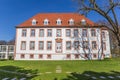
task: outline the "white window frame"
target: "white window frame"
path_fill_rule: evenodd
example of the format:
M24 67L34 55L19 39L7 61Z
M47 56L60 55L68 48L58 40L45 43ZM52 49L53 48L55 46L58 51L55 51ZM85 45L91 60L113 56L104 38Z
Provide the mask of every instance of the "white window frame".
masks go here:
M37 22L34 18L32 21L32 25L36 25L36 21Z
M74 25L74 20L72 19L69 20L69 25Z
M44 20L44 25L48 25L49 24L49 20L47 19Z
M26 41L21 41L21 50L26 50Z
M44 37L44 29L40 29L39 31L39 35L40 37Z
M49 29L47 30L47 35L48 37L52 37L52 29ZM49 30L51 30L49 31ZM51 31L51 32L50 32Z
M39 50L43 50L44 49L44 41L39 41ZM41 44L41 43L43 43ZM42 46L41 46L42 45Z
M61 29L57 29L56 31L56 35L57 37L61 37L62 34L62 30Z
M57 22L57 25L61 25L62 23L61 19L59 17L56 22Z
M30 41L30 50L34 50L35 48L35 41ZM33 44L32 45L32 43L33 43Z

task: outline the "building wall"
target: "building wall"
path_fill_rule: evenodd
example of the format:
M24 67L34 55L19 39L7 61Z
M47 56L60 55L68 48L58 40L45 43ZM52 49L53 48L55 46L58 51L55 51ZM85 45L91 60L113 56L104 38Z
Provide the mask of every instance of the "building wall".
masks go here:
M11 56L13 59L14 51L14 45L0 45L0 59L7 59ZM12 49L8 48L11 47L12 47ZM3 49L3 47L4 47L4 48Z
M101 29L99 28L95 28L96 30L96 37L91 37L91 28L41 28L43 29L44 29L44 37L39 37L39 30L40 28L26 28L27 30L27 35L26 37L22 37L22 29L24 28L17 28L16 31L17 31L16 34L17 38L16 36L16 51L15 60L63 60L67 60L66 55L67 54L71 54L71 58L70 59L74 60L74 59L76 60L74 53L75 54L79 54L83 55L78 58L77 59L85 60L83 59L86 59L81 57L83 57L85 53L89 53L93 54L94 53L98 55L99 54L97 53L102 54L101 43L101 34ZM85 50L85 52L82 47L77 51L78 50L74 50L73 43L75 41L88 41L90 45L89 48L89 50ZM102 30L103 31L105 31L106 35L106 38L103 40L106 42L106 46L107 46L105 51L103 51L105 55L106 54L110 55L110 51L109 36L109 32L107 30ZM54 43L56 43L55 39L57 38L61 38L62 40L62 53L56 53L55 48L56 44ZM97 49L96 50L92 50L91 47L91 41L96 41L97 45ZM44 50L39 50L38 47L39 41L44 41ZM71 41L72 45L71 50L66 50L66 41ZM35 41L35 50L31 50L29 49L30 41ZM88 34L87 37L83 37L81 36L82 34L82 29L86 29L88 30ZM60 37L56 37L56 29L61 29L62 31L62 36ZM45 49L47 48L47 41L52 41L52 50L49 50ZM21 41L26 41L26 50L21 50ZM79 37L74 37L73 35L74 29L78 29L79 31ZM69 37L66 37L66 29L71 29L71 35L73 36ZM47 37L47 29L52 29L52 37ZM30 35L30 31L31 29L35 29L35 37L31 37ZM38 58L38 54L43 54L43 58L41 59ZM34 58L32 59L29 58L30 53L31 54L34 54ZM47 58L47 54L52 54L51 59L49 59ZM22 54L25 54L25 58L23 59L21 59L20 55ZM93 59L97 59L97 56L96 58L91 58ZM91 56L93 57L93 55ZM103 59L103 56L102 57Z

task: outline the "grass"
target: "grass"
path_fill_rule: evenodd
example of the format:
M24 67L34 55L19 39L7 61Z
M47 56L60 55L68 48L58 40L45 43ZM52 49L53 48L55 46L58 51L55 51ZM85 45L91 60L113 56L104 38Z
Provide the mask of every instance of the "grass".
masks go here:
M0 80L5 77L9 77L11 78L15 77L19 79L19 78L23 77L27 77L28 80L91 80L91 78L90 77L86 77L82 75L86 73L87 73L91 75L96 76L96 77L101 75L105 76L110 75L114 76L120 74L120 59L118 58L114 59L110 59L101 61L78 61L80 60L72 61L0 61L0 70L5 70L16 72L26 73L27 74L31 74L32 76L21 75L19 74L15 74L4 72L2 72L0 71ZM60 66L62 71L61 73L56 73L56 69L59 65ZM72 72L72 74L68 74L65 72ZM48 74L45 72L53 72L49 74ZM117 78L115 79L117 80ZM56 78L58 79L55 79Z

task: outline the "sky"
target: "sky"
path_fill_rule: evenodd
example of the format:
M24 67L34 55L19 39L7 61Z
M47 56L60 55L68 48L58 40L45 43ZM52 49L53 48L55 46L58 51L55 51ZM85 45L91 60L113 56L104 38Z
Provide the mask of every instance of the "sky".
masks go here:
M15 26L17 26L17 25L22 23L23 22L36 14L41 13L55 13L53 12L61 13L76 12L78 9L76 2L75 2L72 0L0 0L0 40L4 40L8 41L14 38L15 38L15 33L16 29ZM102 19L102 17L100 16L97 15L99 14L90 13L87 17L91 20L95 22L100 19Z

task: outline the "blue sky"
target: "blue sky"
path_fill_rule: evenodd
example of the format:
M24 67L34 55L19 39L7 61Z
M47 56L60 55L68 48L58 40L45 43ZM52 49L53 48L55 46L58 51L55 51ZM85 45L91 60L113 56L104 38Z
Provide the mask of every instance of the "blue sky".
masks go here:
M56 12L76 12L77 10L77 6L75 2L72 1L74 0L0 0L0 40L8 40L6 41L13 39L15 36L15 26L23 22L31 17L36 14L39 13ZM102 17L97 15L97 14L92 13L88 15L88 18L92 20L92 21L96 21L100 19L102 19Z

